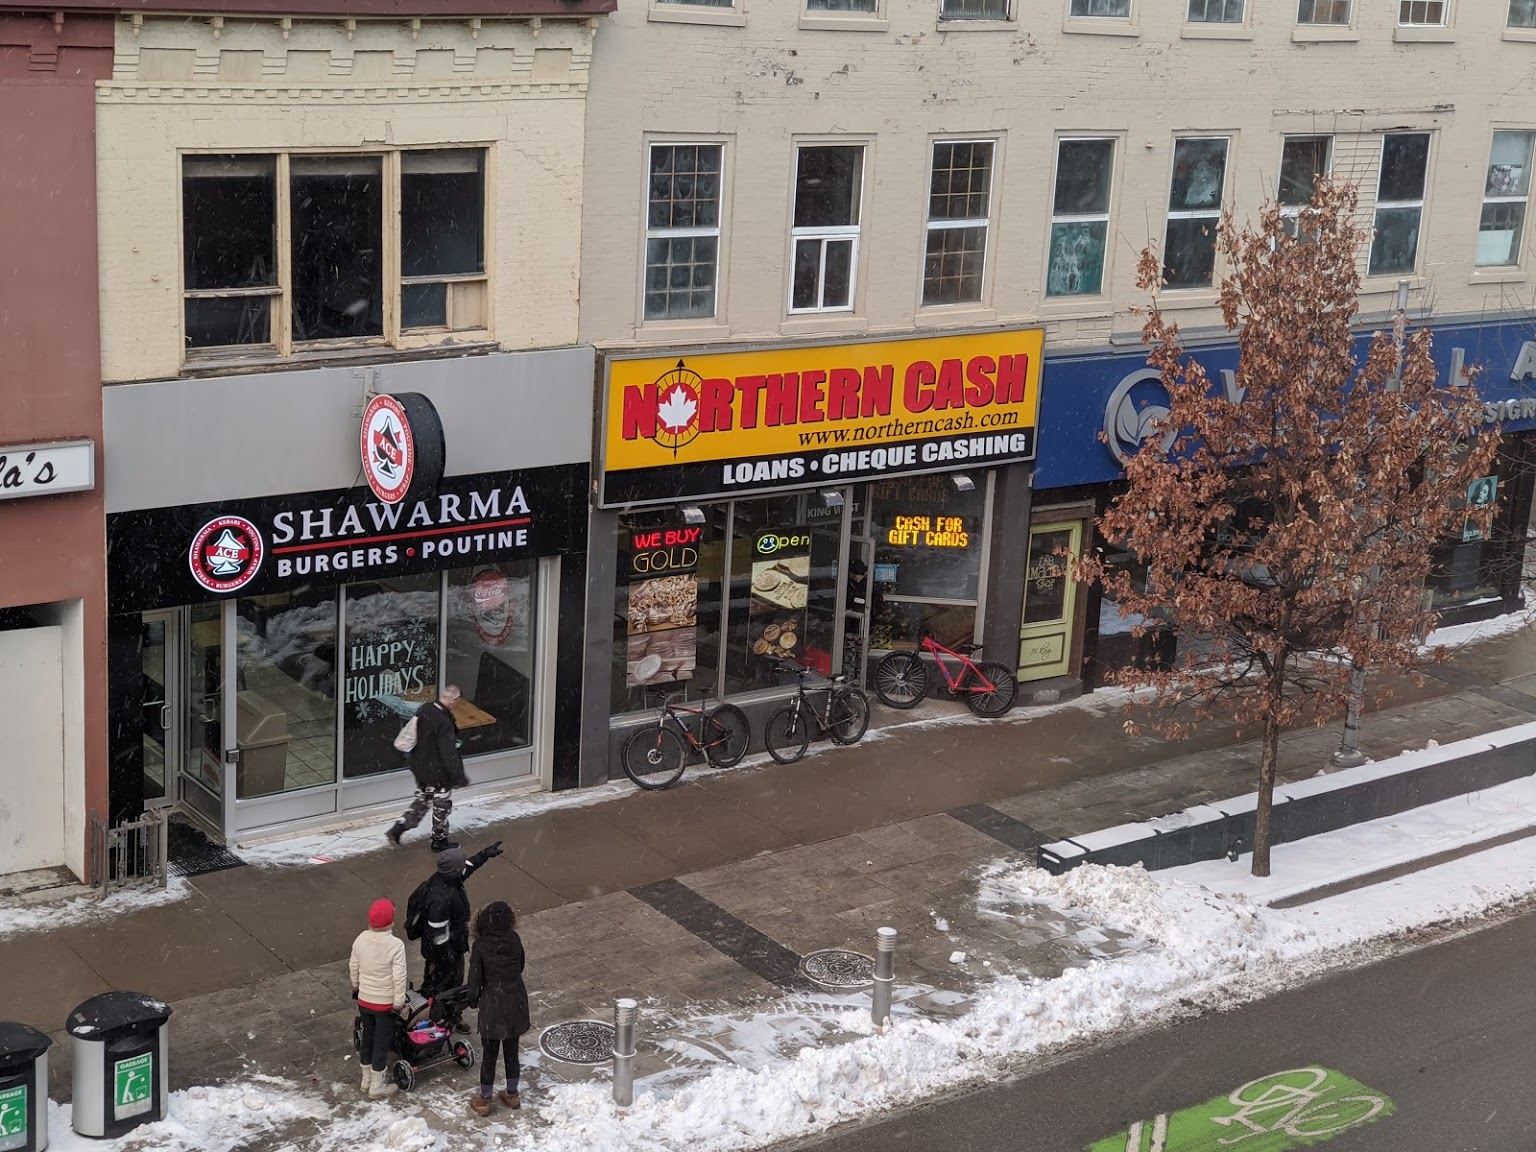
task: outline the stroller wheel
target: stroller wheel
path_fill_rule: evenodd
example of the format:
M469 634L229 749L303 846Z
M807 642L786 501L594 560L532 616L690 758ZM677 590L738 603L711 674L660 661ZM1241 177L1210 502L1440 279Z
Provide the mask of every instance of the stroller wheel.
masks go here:
M392 1077L397 1087L403 1092L409 1092L415 1085L415 1068L407 1061L402 1059L394 1062L391 1069Z
M453 1042L452 1051L455 1062L462 1068L472 1068L476 1062L476 1055L473 1049L467 1042L461 1040Z

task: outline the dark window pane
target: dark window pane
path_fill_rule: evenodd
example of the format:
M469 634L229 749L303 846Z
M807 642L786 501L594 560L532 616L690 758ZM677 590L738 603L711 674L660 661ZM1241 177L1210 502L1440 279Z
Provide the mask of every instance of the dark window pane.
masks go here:
M401 288L401 325L403 329L411 329L447 326L447 285L441 282L435 283L405 284Z
M1058 215L1107 213L1109 205L1114 145L1113 140L1066 140L1059 143L1053 210Z
M190 291L277 285L275 253L275 161L274 157L202 156L183 159L184 288Z
M800 228L856 225L858 221L864 147L829 146L799 148L793 225Z
M1309 204L1316 187L1316 177L1328 171L1330 137L1326 136L1288 137L1284 143L1277 199L1280 204L1290 206L1303 206Z
M1072 16L1129 17L1130 0L1072 0L1070 11Z
M234 345L263 345L272 343L270 318L271 310L271 296L223 298L192 298L185 301L185 317L186 343L189 348L204 348Z
M405 152L401 159L401 274L406 277L476 273L484 270L484 152L476 150Z
M923 303L928 306L980 301L982 297L986 236L985 227L929 229L927 239L923 292Z
M1208 287L1213 281L1216 241L1219 222L1217 216L1191 219L1170 219L1167 223L1167 235L1165 244L1164 275L1168 288Z
M1189 0L1188 11L1188 20L1192 22L1208 22L1241 23L1243 19L1243 0Z
M877 0L807 0L807 11L851 12L872 13L877 12Z
M376 157L294 157L290 162L293 265L293 334L296 341L375 336L382 333L382 220L380 160Z
M1052 228L1048 271L1047 296L1095 295L1101 292L1107 230L1107 222L1072 222L1055 224Z
M714 297L718 240L713 236L652 238L647 243L645 315L647 319L660 319L713 316L715 310Z
M796 240L795 247L792 293L792 307L799 310L818 307L818 290L820 275L821 240Z
M463 697L491 719L475 727L461 730L462 752L465 757L529 745L537 699L532 690L537 680L535 621L537 608L537 560L528 560L449 571L445 680L460 687Z
M1169 207L1171 211L1211 209L1220 209L1222 201L1227 140L1223 138L1178 139L1175 146L1174 167L1171 184Z
M344 775L347 779L405 769L403 758L393 747L393 739L419 706L438 695L439 574L433 573L351 585L345 589L343 671L343 729Z
M1430 136L1426 133L1387 135L1384 140L1377 200L1386 202L1419 200L1423 198Z
M715 228L719 223L722 147L718 145L656 145L650 149L650 163L648 224L649 228Z
M853 242L849 240L827 240L822 299L822 307L848 307L851 303Z
M1375 235L1369 263L1369 274L1374 275L1414 271L1421 210L1417 207L1405 208L1378 208L1375 217Z
M1299 0L1298 22L1305 24L1317 24L1348 25L1351 17L1351 0Z
M929 215L931 220L986 219L988 214L991 173L992 144L988 141L972 142L942 142L934 145L933 164L931 179Z
M1008 0L941 0L941 19L952 20L972 19L985 20L1007 20L1009 16Z
M1536 0L1510 0L1508 19L1509 27L1536 27Z

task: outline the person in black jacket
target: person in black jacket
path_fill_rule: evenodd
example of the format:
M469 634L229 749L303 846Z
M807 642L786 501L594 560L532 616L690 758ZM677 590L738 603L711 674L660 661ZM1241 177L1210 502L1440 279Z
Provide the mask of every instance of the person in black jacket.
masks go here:
M398 846L403 834L417 826L430 808L432 813L431 849L436 853L458 846L449 839L449 818L452 808L452 790L469 784L458 745L457 725L451 710L462 696L457 685L444 685L438 699L422 704L415 714L416 744L408 757L416 785L415 797L403 816L385 833L391 845Z
M420 895L421 917L421 951L425 966L420 993L429 998L463 985L465 957L470 947L470 904L463 882L490 859L503 854L499 840L469 858L457 847L438 853L436 872L424 884ZM460 1031L468 1031L456 1013L452 1023Z
M528 993L523 978L525 955L523 945L515 928L516 914L506 902L496 900L481 910L474 922L475 939L469 963L468 989L470 1004L478 1009L478 1029L483 1045L479 1092L471 1098L470 1107L475 1114L484 1117L491 1111L498 1049L504 1053L506 1088L495 1097L507 1108L520 1109L518 1039L531 1029Z

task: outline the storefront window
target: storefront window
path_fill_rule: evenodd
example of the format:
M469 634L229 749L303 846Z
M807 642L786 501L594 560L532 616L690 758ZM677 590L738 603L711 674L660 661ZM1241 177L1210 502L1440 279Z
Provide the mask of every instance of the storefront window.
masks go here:
M533 610L537 602L537 561L525 561L461 569L448 573L446 682L456 684L463 695L457 718L464 755L470 756L522 747L530 744L534 672Z
M981 573L986 494L981 484L962 492L948 475L909 477L870 485L870 534L875 540L874 588L871 645L874 649L915 646L921 630L931 631L938 641L949 646L973 639Z
M337 597L334 589L306 589L239 600L236 611L237 742L241 756L235 773L238 800L336 782Z
M690 689L690 695L714 687L717 679L722 611L724 545L729 504L704 506L704 524L689 524L678 508L621 516L614 626L612 699L617 713L646 707L646 689Z
M343 653L343 721L344 775L351 779L405 768L404 758L392 746L400 728L421 704L434 697L438 689L438 635L440 575L431 573L346 586L345 595L345 645Z
M777 669L786 660L806 665L825 675L831 671L834 642L840 537L839 520L807 522L805 495L736 501L731 546L731 592L726 664L726 691L732 693L785 684Z

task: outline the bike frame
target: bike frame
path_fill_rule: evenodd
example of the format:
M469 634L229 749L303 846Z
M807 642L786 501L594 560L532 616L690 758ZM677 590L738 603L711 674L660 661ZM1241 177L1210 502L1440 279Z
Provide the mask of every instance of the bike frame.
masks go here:
M669 719L694 752L702 752L707 746L702 738L703 725L707 701L702 702L698 707L675 704L670 696L662 700L658 723L664 725ZM681 719L682 716L698 716L698 727L697 731Z
M979 668L969 656L951 650L940 644L931 636L924 636L922 642L926 650L934 656L934 661L944 677L948 689L951 694L956 694L961 691L967 672L973 673L980 683L975 686L967 687L963 690L979 693L996 691L996 685L981 672ZM946 656L960 662L961 670L952 677L944 658Z

